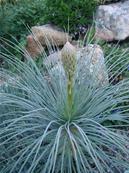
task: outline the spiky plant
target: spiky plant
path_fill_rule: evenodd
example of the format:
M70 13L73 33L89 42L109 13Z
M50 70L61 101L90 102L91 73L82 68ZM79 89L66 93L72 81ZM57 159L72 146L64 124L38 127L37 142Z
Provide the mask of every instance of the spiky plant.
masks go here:
M93 85L85 85L84 78L87 74L82 78L80 73L77 70L76 55L76 51L70 43L67 43L62 50L62 58L61 58L66 78L65 79L61 72L58 76L51 72L51 69L46 67L46 72L42 73L31 58L28 58L27 62L22 62L15 57L15 55L2 53L1 54L6 62L14 69L14 73L9 69L0 69L0 75L6 82L0 88L0 172L3 173L98 173L108 173L106 172L115 173L113 172L121 173L129 167L129 160L127 159L129 155L129 151L127 147L129 143L127 135L124 131L129 122L128 107L124 103L129 101L129 81L125 80L115 85L108 84L110 85L97 88ZM121 62L128 58L128 53L122 53L114 64L108 67L109 73L120 62ZM105 63L114 58L114 53L117 49L113 48ZM127 60L117 72L116 70L116 75L127 66Z

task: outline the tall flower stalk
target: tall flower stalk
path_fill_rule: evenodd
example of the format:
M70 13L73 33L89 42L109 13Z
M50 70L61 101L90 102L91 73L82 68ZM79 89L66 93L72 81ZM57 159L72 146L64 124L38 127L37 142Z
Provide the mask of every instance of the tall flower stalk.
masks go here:
M68 42L64 45L64 46L61 52L61 58L62 62L65 72L67 79L67 98L68 114L68 118L71 119L72 114L73 100L74 81L74 77L76 70L76 57L77 53L76 52L76 48L73 46Z

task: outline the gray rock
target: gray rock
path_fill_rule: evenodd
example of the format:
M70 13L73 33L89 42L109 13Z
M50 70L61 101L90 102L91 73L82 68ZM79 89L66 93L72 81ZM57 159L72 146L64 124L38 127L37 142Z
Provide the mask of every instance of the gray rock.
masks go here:
M116 3L108 5L102 5L98 7L96 15L96 37L97 37L104 40L108 41L117 40L123 40L129 37L129 0L126 1L118 3Z
M107 85L109 84L108 75L104 61L104 55L102 50L100 46L99 45L95 45L89 44L89 45L83 48L79 48L77 52L77 69L75 79L79 80L79 81L89 85L98 87ZM56 52L56 53L49 55L49 60L47 65L47 61L45 62L47 66L48 65L52 64L53 66L52 70L51 68L51 73L57 76L57 79L59 75L63 75L63 77L65 76L65 72L64 72L62 64L60 58L61 55L60 52Z
M55 66L58 62L60 60L61 52L59 51L57 52L52 53L44 59L44 64L48 66Z
M5 82L5 80L4 82L1 78L0 81L0 86L4 84Z
M105 64L104 58L104 54L100 46L98 45L89 44L89 45L83 48L78 51L77 60L78 58L78 63L77 67L78 67L77 71L79 79L82 78L84 79L85 83L87 83L91 85L92 86L96 86L98 87L108 85L109 81L108 80L108 75L107 70Z

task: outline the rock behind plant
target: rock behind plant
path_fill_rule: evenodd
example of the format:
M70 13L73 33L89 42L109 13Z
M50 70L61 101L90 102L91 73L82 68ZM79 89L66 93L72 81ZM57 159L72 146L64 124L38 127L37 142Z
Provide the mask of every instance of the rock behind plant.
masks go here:
M108 77L108 75L105 63L103 51L99 45L96 45L90 44L85 47L77 49L77 61L78 67L77 65L77 70L76 74L77 78L80 77L80 81L84 81L84 85L86 84L91 85L97 87L104 86L109 84ZM57 74L57 79L60 73L65 76L60 59L61 55L60 51L49 55L44 61L45 65L49 66L53 66L52 70L51 70L56 76ZM81 79L83 78L84 80Z
M129 0L126 1L107 5L103 5L99 6L98 11L97 9L96 20L96 35L97 37L107 41L119 40L123 40L129 37Z
M66 33L62 31L58 28L54 26L54 27L50 25L44 25L42 26L35 26L31 28L32 34L28 36L27 37L27 42L26 49L28 52L33 58L41 54L43 51L44 50L43 47L47 47L48 46L49 48L50 44L52 46L63 46L67 41L71 41L71 37Z

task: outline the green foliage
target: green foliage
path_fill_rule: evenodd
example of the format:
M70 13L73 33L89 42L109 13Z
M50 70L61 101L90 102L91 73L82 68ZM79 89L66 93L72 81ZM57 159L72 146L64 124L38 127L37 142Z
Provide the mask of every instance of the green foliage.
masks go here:
M41 25L45 23L53 23L68 31L68 22L70 26L70 31L74 31L79 25L86 25L92 23L92 19L93 13L98 3L96 0L78 0L71 1L55 0L57 1L51 0L52 1L46 0L21 0L17 1L13 0L12 1L8 1L4 0L6 1L1 1L0 6L0 25L1 27L0 32L0 36L5 37L9 39L11 38L10 36L16 37L19 42L21 38L21 37L25 35L28 31L27 26Z
M47 7L45 11L45 15L44 17L46 22L50 21L51 22L62 28L66 28L64 29L68 30L68 22L70 26L70 31L71 31L75 30L78 25L92 24L92 17L94 12L97 5L97 1L95 0L74 0L71 1L67 0L54 0L48 1L50 0L45 0L45 6Z
M4 5L8 3L12 4L16 4L19 0L0 0L0 5Z
M16 44L15 46L20 43L25 45L26 43L26 36L28 33L30 29L29 27L36 25L38 25L40 18L42 18L44 11L44 0L20 0L16 1L2 1L4 2L0 4L0 37L3 37L12 41ZM20 55L15 51L13 53L19 57L19 59L22 59L22 56ZM7 49L12 52L12 50L6 44ZM1 45L1 40L0 43ZM2 45L5 46L4 44ZM18 44L17 42L18 40Z
M94 173L97 171L103 173L111 172L112 173L116 172L120 173L123 172L129 168L129 161L127 158L129 151L126 147L129 143L127 135L124 130L124 127L129 125L129 116L126 107L118 106L127 101L129 101L128 90L129 80L126 80L113 86L110 84L107 86L96 88L91 84L89 85L85 83L87 73L82 76L81 72L76 69L75 80L73 91L73 103L72 108L70 105L70 119L68 118L66 109L67 101L67 82L61 72L57 74L51 72L50 68L46 67L48 73L41 73L41 71L36 65L32 59L28 59L26 63L19 61L15 56L1 53L10 66L16 68L15 72L10 71L10 69L0 69L0 76L6 80L7 80L7 84L1 86L0 91L0 173L22 173L24 172L31 173ZM115 125L111 124L105 122L115 122ZM120 59L125 57L121 54L120 54ZM124 125L117 123L121 121Z
M28 32L27 26L32 27L30 26L37 25L40 19L43 15L44 9L44 0L32 0L34 1L28 0L20 0L15 4L7 3L3 5L0 6L0 25L1 27L0 32L0 36L2 36L8 38L7 35L11 35L19 40L23 34L24 35L27 31Z

